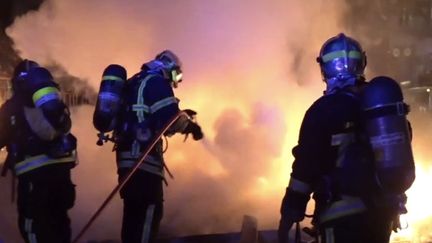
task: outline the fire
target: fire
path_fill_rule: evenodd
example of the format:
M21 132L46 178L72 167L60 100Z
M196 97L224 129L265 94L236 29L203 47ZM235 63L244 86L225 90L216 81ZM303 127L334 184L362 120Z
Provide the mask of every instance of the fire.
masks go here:
M411 188L407 192L408 200L407 204L408 214L401 216L401 222L403 229L399 232L394 234L392 237L395 243L396 242L401 239L411 240L414 242L422 241L431 237L430 230L431 225L430 221L432 218L432 198L427 196L426 192L430 191L430 185L432 185L432 168L425 163L416 160L416 179Z

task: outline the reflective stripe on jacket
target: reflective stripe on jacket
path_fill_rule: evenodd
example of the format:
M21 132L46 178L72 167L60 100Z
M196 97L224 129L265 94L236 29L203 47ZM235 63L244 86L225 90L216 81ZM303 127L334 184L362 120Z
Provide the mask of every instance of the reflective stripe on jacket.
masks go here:
M367 209L365 203L360 198L356 197L343 196L341 200L331 203L329 207L325 209L324 209L323 213L320 214L320 223L324 223L333 220L360 213L365 212Z
M54 158L44 154L28 157L22 161L16 163L14 167L16 175L21 175L28 172L47 165L65 163L75 163L76 159L76 151L74 150L71 154L70 156L59 158Z
M139 169L154 174L164 177L163 162L164 164L163 160L151 155L147 155L144 161L139 167ZM117 167L120 168L131 168L135 166L138 161L139 157L140 159L140 154L135 155L130 151L124 151L122 152L118 152L117 157Z
M146 105L145 102L143 94L146 87L148 81L152 78L156 76L157 75L149 75L142 79L137 92L137 101L136 103L132 105L132 110L136 112L137 114L137 118L139 123L143 122L145 119L145 114L152 114L165 107L170 105L174 103L178 103L178 100L173 96L166 97L155 102L150 106Z
M312 192L312 187L308 184L300 180L296 179L293 177L291 177L289 183L288 187L289 189L306 195L310 195Z

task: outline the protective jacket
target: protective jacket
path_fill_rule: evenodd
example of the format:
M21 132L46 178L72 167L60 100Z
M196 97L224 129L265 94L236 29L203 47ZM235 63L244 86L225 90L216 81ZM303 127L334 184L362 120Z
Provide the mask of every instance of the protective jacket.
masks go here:
M13 97L6 101L0 109L0 113L3 118L0 126L2 130L0 138L2 146L6 146L8 151L7 163L9 167L15 174L19 176L42 167L50 165L63 163L68 164L73 168L76 158L76 138L71 134L63 135L53 140L49 141L43 140L36 135L32 129L30 123L33 125L38 121L29 119L42 116L37 111L35 112L36 108L32 108L23 106L20 99L16 97ZM30 113L33 115L25 115ZM40 115L34 115L36 113Z
M37 85L29 97L22 93L16 93L0 107L0 147L6 146L8 153L5 163L5 168L12 170L14 174L18 176L18 220L20 232L25 242L69 243L71 236L70 220L66 211L73 206L75 198L75 187L71 180L70 169L75 166L76 156L76 138L69 132L71 125L70 114L65 104L59 99L58 90L43 78L44 74L50 74L45 70L39 70L38 78L43 82L33 79Z
M161 74L147 70L143 70L128 80L126 86L125 105L120 119L119 126L115 129L117 165L119 169L133 167L140 155L148 146L158 132L179 112L178 101L174 95L170 82L164 78ZM141 164L140 169L163 177L164 173L163 169L162 144L161 139L145 159L145 163Z
M377 177L376 162L377 158L385 158L389 156L377 156L377 150L371 144L365 126L369 117L362 107L362 98L358 93L346 88L332 94L326 95L317 100L307 111L301 127L298 145L292 150L295 160L292 166L291 178L281 208L282 219L293 222L302 220L309 200L312 193L315 201L314 224L321 226L322 233L326 238L324 242L334 242L332 237L336 237L337 242L387 242L390 235L390 229L398 227L395 224L400 213L405 210L404 205L406 198L403 192L392 193L383 188ZM405 186L405 182L400 182ZM390 136L381 136L385 138Z
M303 219L306 205L310 198L310 194L314 192L314 198L316 202L315 221L324 222L351 215L365 212L369 203L366 199L375 197L379 193L379 189L374 180L373 159L372 151L362 130L362 114L361 105L357 95L347 90L343 90L334 94L322 96L307 111L301 127L298 145L293 149L294 161L292 167L292 174L282 206L281 213L299 221Z

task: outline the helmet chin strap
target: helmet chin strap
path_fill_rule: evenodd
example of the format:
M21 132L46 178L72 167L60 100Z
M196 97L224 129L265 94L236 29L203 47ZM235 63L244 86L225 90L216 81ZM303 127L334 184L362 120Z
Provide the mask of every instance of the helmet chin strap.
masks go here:
M356 77L348 77L343 79L339 78L335 78L327 79L326 82L326 89L324 93L326 95L333 94L346 87L350 86L354 86L357 82L358 78Z
M156 73L163 75L163 77L171 81L172 87L177 88L178 87L178 83L181 82L182 78L182 72L168 67L162 62L158 60L154 60L145 64L145 65L149 70L149 72Z
M173 88L177 88L178 86L178 81L173 80L172 79L171 84Z

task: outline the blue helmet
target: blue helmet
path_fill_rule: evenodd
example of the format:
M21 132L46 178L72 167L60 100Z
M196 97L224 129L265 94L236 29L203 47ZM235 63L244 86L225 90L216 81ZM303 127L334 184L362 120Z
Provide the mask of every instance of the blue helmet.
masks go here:
M364 80L364 72L366 65L366 56L360 44L355 40L341 33L336 36L329 39L324 43L320 51L317 61L320 66L323 79L327 84L326 94L329 94L347 86L354 85L360 80Z
M155 59L149 62L144 64L141 69L147 68L151 71L154 71L160 73L167 79L171 81L173 86L177 87L178 83L182 81L182 75L183 77L181 66L181 62L177 55L175 55L172 51L168 50L164 50L164 51L158 54Z
M20 62L17 65L14 70L12 79L11 80L11 84L13 93L15 94L23 91L28 84L27 83L27 76L30 70L39 67L39 64L34 61L26 59L25 59Z

